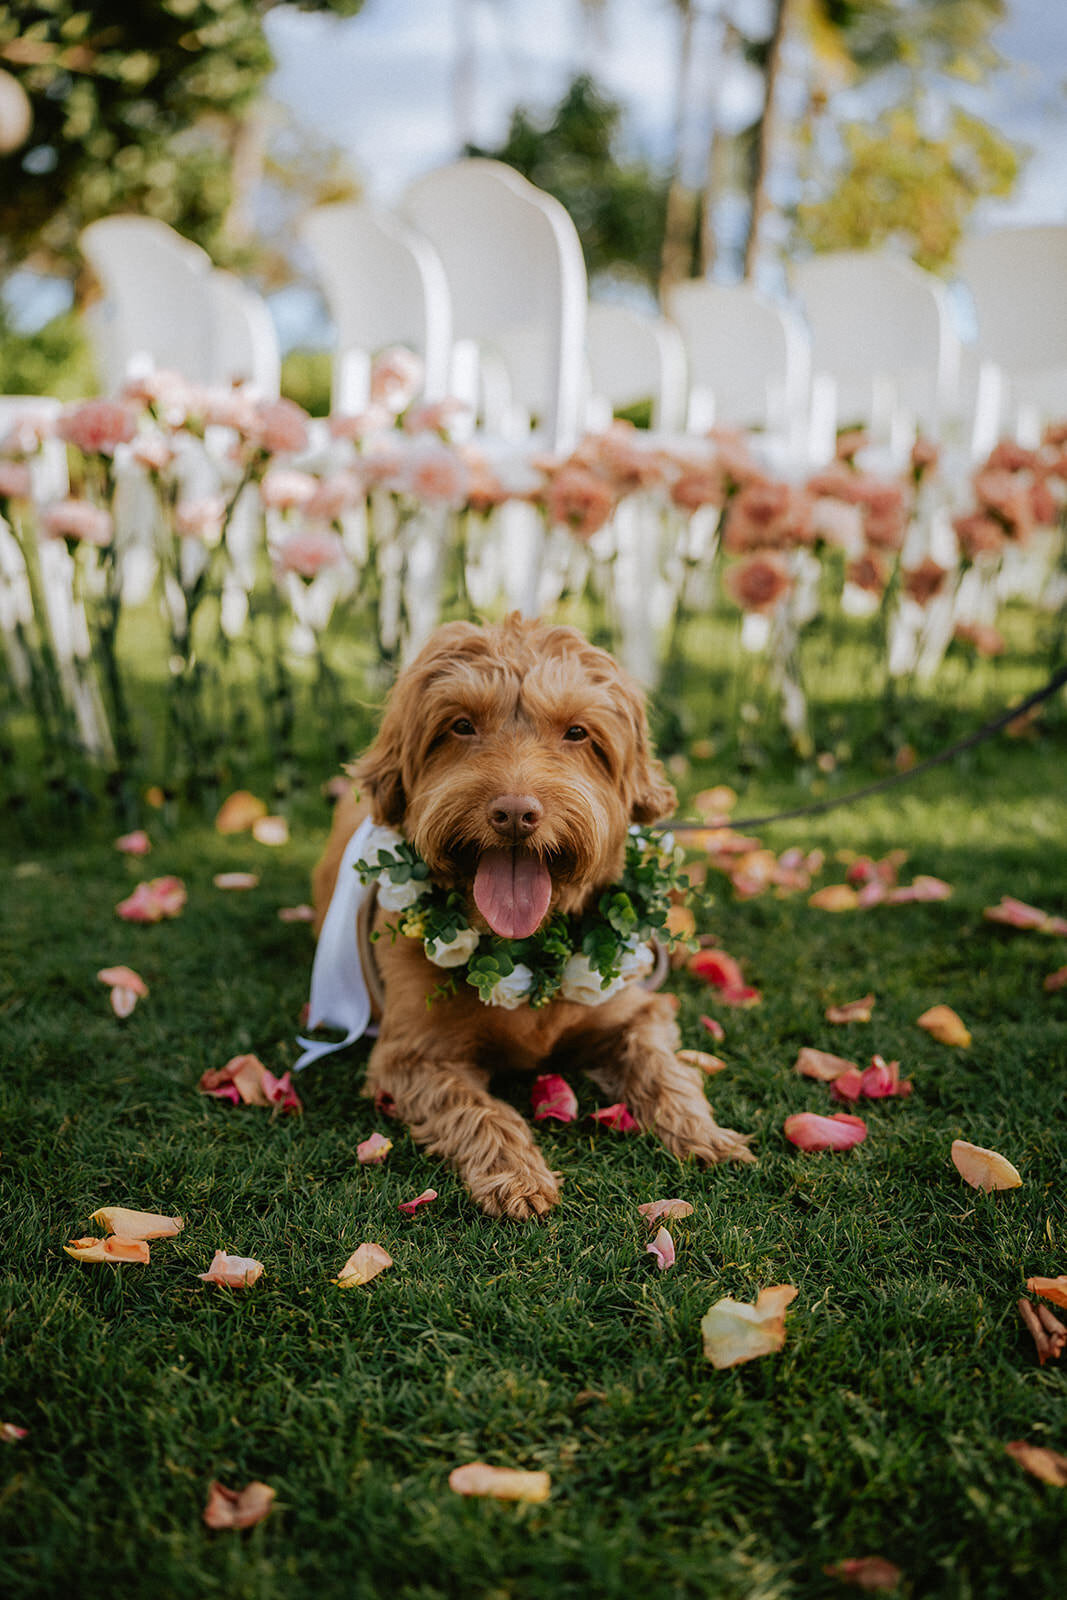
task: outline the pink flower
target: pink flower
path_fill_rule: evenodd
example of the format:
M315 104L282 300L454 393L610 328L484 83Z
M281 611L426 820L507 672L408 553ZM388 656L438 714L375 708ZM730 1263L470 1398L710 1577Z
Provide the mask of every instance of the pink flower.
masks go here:
M197 1275L203 1281L236 1289L249 1287L256 1282L263 1272L263 1264L253 1258L241 1258L217 1249L207 1272Z
M287 1072L280 1078L275 1077L268 1069L264 1068L262 1074L262 1086L269 1102L284 1112L302 1113L303 1109L302 1103L292 1085L291 1072Z
M29 467L23 463L11 461L0 461L0 498L6 499L29 500L32 494L32 477Z
M305 506L315 494L320 483L312 474L292 468L272 468L266 472L260 485L261 502L271 509L291 509Z
M602 1126L621 1133L630 1133L640 1131L638 1124L624 1103L620 1102L591 1113L591 1117Z
M371 1136L357 1145L357 1159L360 1164L378 1165L384 1162L392 1147L392 1141L375 1131Z
M792 578L781 559L772 555L756 555L729 568L724 579L724 587L736 604L746 612L766 613L773 610L792 587Z
M357 472L353 470L337 471L328 478L317 480L315 490L303 507L307 519L330 522L338 520L344 513L362 502L365 492L363 484Z
M421 1206L435 1201L438 1197L437 1190L427 1189L411 1200L398 1203L398 1210L403 1214L410 1216L414 1215L415 1211Z
M868 544L880 549L897 550L902 546L907 526L907 501L903 487L898 484L880 484L872 481L864 492L864 530Z
M191 399L191 409L196 411L204 424L230 428L248 436L254 435L256 427L257 408L252 399L239 388L215 386L196 390Z
M198 539L208 543L216 543L220 537L226 502L221 495L211 495L194 500L182 500L175 509L175 530L183 537Z
M112 455L117 445L132 440L136 431L136 419L132 410L124 403L103 399L92 399L64 411L56 423L56 434L86 454L99 454Z
M170 442L160 434L139 434L131 446L131 456L138 465L150 472L162 472L174 461L176 452Z
M132 894L116 906L116 913L126 921L152 923L179 916L186 902L186 890L181 880L173 876L166 876L138 884Z
M660 1227L654 1238L646 1246L646 1252L653 1254L659 1271L665 1271L675 1264L675 1246L669 1230L665 1227Z
M406 491L431 505L459 507L465 503L467 495L467 471L463 459L455 450L429 435L425 435L414 443L404 464L403 483Z
M971 644L978 655L987 658L993 658L1003 654L1006 648L1004 637L996 627L986 624L961 622L956 624L953 637L965 643Z
M729 504L722 539L723 547L729 554L740 554L756 550L785 549L812 541L812 503L807 496L786 484L763 480L751 482L743 487Z
M888 579L888 575L884 563L876 553L869 552L849 563L846 569L846 577L848 581L865 592L880 595L884 592Z
M115 840L115 848L123 853L134 856L143 856L151 851L151 842L147 833L143 828L121 836Z
M954 518L953 525L964 560L972 562L980 555L1000 553L1007 541L1003 526L991 516L976 512Z
M804 1151L843 1150L866 1140L867 1127L861 1118L845 1113L835 1113L830 1116L821 1116L807 1111L787 1117L784 1124L785 1137Z
M471 407L465 402L453 396L439 401L410 407L403 417L403 429L409 433L429 432L447 437L457 421L471 414Z
M615 507L615 495L610 485L601 477L585 468L566 463L554 474L547 488L545 503L547 514L553 524L564 526L576 537L583 540L590 538L607 522Z
M331 437L337 439L347 439L359 443L370 435L382 433L390 429L393 424L393 415L383 406L374 406L365 411L357 414L332 413L328 421L328 426Z
M293 401L284 398L256 405L246 433L249 438L268 454L289 454L301 451L307 447L309 418L307 412Z
M404 411L422 388L425 374L424 364L418 354L403 346L393 346L380 353L373 362L370 381L370 396L372 404L385 407L395 416Z
M278 547L275 554L275 564L278 574L292 572L309 581L321 572L344 564L346 556L342 541L336 533L327 529L306 528L289 535Z
M531 1093L531 1103L534 1109L534 1120L552 1119L568 1124L576 1118L578 1105L577 1098L571 1086L559 1074L546 1074L536 1077Z
M948 570L928 556L916 567L903 570L901 576L904 593L923 608L941 592L948 576Z
M99 547L110 545L113 535L112 518L106 510L81 499L69 498L52 504L45 512L41 520L41 531L48 538L77 540Z

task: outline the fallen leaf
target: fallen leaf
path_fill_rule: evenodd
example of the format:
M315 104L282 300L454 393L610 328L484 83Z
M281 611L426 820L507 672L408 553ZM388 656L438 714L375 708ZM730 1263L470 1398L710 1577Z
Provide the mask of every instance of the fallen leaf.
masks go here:
M253 1481L240 1491L231 1490L215 1480L209 1488L208 1500L203 1513L203 1520L211 1529L244 1529L259 1523L271 1512L277 1492L265 1483Z
M806 1151L844 1150L864 1141L868 1132L862 1118L842 1112L824 1116L809 1112L796 1114L785 1118L784 1129L786 1138L799 1148Z
M360 1164L382 1164L393 1147L393 1142L376 1131L365 1140L357 1144L357 1159Z
M150 991L144 981L135 971L125 966L117 966L98 970L97 979L109 986L111 1006L117 1017L124 1019L129 1016L136 1005L138 999L146 997Z
M88 1263L108 1262L114 1264L127 1263L148 1264L150 1259L149 1245L145 1242L121 1237L116 1235L105 1238L84 1237L70 1240L64 1248L65 1252L75 1259Z
M28 1436L28 1430L16 1424L6 1422L0 1424L0 1441L7 1443L15 1443Z
M393 1259L382 1246L371 1242L363 1242L352 1254L341 1269L337 1278L333 1280L339 1287L345 1288L364 1285L393 1264Z
M725 1038L725 1030L722 1024L716 1019L706 1015L701 1015L698 1020L707 1030L715 1041L721 1043Z
M90 1221L107 1229L110 1234L131 1240L146 1240L175 1236L183 1230L184 1222L182 1217L149 1213L118 1207L104 1207L91 1214Z
M1033 1277L1026 1280L1026 1287L1029 1292L1037 1294L1051 1301L1060 1307L1067 1308L1067 1276L1062 1275L1055 1278L1043 1277Z
M1057 936L1067 935L1067 919L1053 915L1012 897L1003 896L998 906L984 908L983 915L986 920L1021 929L1027 929Z
M398 1211L411 1217L420 1206L431 1203L438 1198L438 1192L432 1189L426 1189L414 1199L398 1203Z
M1067 1487L1067 1457L1046 1447L1032 1445L1023 1441L1013 1441L1005 1444L1005 1450L1020 1467L1047 1484L1056 1487Z
M859 905L859 899L856 890L847 884L837 884L823 887L809 896L807 902L809 906L829 912L845 912L857 909Z
M638 1124L625 1104L620 1102L590 1113L592 1119L601 1125L621 1133L629 1133L641 1131Z
M951 1160L967 1183L988 1193L994 1190L1014 1189L1021 1186L1023 1180L1011 1162L997 1152L957 1139L951 1145Z
M207 1272L197 1275L203 1281L236 1289L251 1287L264 1272L263 1264L253 1258L244 1258L228 1254L221 1250L216 1250Z
M847 1071L858 1071L857 1063L811 1047L801 1047L794 1068L798 1074L826 1082L831 1082Z
M285 817L277 815L265 815L258 818L253 822L251 830L253 838L261 844L274 847L286 844L290 838L288 822Z
M1067 1329L1045 1305L1036 1305L1025 1299L1020 1299L1017 1304L1020 1317L1033 1338L1041 1367L1049 1359L1058 1360L1067 1343Z
M709 1076L726 1069L727 1063L715 1055L701 1050L685 1049L676 1052L677 1058L689 1065L697 1067L700 1071Z
M260 880L258 875L252 872L236 871L215 874L212 881L215 887L224 891L244 891L256 889Z
M185 887L181 880L172 875L139 883L130 895L116 906L116 913L125 920L142 923L155 923L165 919L177 917L184 907L187 897Z
M871 1592L896 1588L903 1577L902 1570L881 1556L865 1556L857 1558L848 1558L823 1568L824 1573L846 1584Z
M1067 986L1067 964L1046 976L1043 981L1043 987L1046 992L1055 992Z
M114 845L117 850L125 854L142 857L151 851L151 842L146 830L140 829L116 838Z
M531 1104L534 1110L534 1120L550 1119L565 1123L573 1121L577 1115L578 1105L577 1098L573 1090L563 1077L557 1074L543 1074L535 1079L531 1092Z
M777 1285L760 1290L754 1305L738 1302L729 1297L719 1300L707 1312L701 1322L704 1354L717 1369L725 1369L782 1349L786 1336L785 1311L799 1292L794 1285Z
M267 805L247 790L239 790L230 794L222 804L216 816L215 827L220 834L231 834L248 831L257 820L267 815Z
M310 923L314 921L315 913L313 907L307 904L302 904L295 906L278 908L278 919L286 923Z
M486 1496L506 1500L542 1502L549 1498L551 1486L550 1474L546 1471L527 1471L494 1467L482 1462L472 1462L453 1469L449 1476L449 1486L455 1493L471 1496Z
M658 1270L663 1271L668 1269L675 1264L675 1248L672 1236L667 1228L661 1226L654 1237L646 1246L646 1252L651 1253L655 1258Z
M962 1020L955 1011L946 1005L940 1004L928 1009L916 1020L917 1024L939 1041L947 1045L966 1047L971 1044L971 1035Z
M273 1103L267 1091L265 1079L270 1076L264 1064L253 1053L232 1057L222 1068L205 1070L198 1085L200 1093L259 1106L269 1106ZM272 1078L273 1083L280 1081Z
M684 1218L693 1214L694 1208L692 1204L680 1198L670 1198L638 1205L638 1212L647 1219L649 1227L653 1227L662 1218Z
M876 1000L872 992L859 999L828 1007L824 1014L827 1021L836 1024L845 1024L853 1022L869 1022Z

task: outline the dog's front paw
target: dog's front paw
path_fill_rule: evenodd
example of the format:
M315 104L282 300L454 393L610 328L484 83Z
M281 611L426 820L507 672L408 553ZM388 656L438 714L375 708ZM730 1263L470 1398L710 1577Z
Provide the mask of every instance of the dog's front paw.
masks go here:
M714 1124L683 1132L675 1131L659 1133L662 1141L671 1152L683 1159L692 1158L704 1164L715 1164L728 1161L755 1163L756 1157L748 1147L750 1136Z
M506 1170L473 1172L468 1170L464 1175L471 1195L488 1216L520 1221L543 1216L559 1201L559 1187L556 1178L543 1162L537 1160L509 1166Z

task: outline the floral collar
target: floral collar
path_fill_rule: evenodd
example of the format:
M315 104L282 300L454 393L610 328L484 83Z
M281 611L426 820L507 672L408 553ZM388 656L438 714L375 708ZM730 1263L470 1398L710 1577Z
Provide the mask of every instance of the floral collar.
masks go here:
M538 1008L555 999L596 1006L612 998L627 983L647 976L656 964L652 940L672 948L680 941L667 924L674 897L690 895L689 880L679 871L685 854L669 834L656 839L634 826L629 831L622 877L601 894L594 908L579 915L553 914L527 939L508 939L475 930L467 921L465 896L432 883L428 866L401 834L391 828L372 826L355 869L364 884L376 881L378 904L388 912L399 913L397 921L388 925L393 935L421 939L427 959L448 972L434 996L455 993L460 979L475 989L483 1003L513 1010L524 1003Z

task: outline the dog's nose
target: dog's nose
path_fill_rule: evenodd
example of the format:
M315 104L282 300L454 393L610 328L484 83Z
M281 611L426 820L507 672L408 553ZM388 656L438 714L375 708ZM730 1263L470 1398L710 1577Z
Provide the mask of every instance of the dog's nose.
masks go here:
M489 822L496 832L513 843L531 835L539 825L543 815L543 808L535 797L527 795L504 794L497 797L490 803L488 810Z

